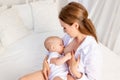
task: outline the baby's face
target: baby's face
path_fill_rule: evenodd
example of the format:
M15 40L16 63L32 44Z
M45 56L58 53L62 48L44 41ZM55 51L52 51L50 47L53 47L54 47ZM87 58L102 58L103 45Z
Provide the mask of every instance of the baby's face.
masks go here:
M59 40L55 40L53 44L56 52L58 52L62 54L64 49L64 45L62 39L57 39Z

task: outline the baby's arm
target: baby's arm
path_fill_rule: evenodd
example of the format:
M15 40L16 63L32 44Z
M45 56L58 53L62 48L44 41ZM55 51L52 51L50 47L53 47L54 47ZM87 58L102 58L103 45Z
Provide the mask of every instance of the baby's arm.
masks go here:
M64 56L56 58L52 58L50 61L50 63L58 65L64 64L67 60L71 59L71 53L68 53L64 55Z

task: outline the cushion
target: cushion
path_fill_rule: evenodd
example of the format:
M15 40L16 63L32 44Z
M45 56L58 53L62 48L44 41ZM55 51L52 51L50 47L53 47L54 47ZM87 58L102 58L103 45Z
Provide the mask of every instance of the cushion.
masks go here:
M41 1L37 2L31 3L33 15L33 20L34 18L33 22L34 20L34 31L37 32L46 32L50 31L59 30L61 28L60 25L58 17L58 12L56 3L41 3Z
M22 19L25 25L28 29L33 29L33 25L34 27L33 22L34 24L33 18L32 9L30 4L29 3L27 4L23 4L13 5L12 7L16 8L18 11L20 15L20 16ZM39 2L40 4L44 4L53 3L53 0L40 0ZM36 1L32 3L36 3L39 1Z
M13 5L12 7L17 9L18 12L25 26L29 29L33 29L33 18L32 20L33 16L32 18L31 6L28 4L22 4L18 5Z
M7 6L1 6L0 9L0 14L6 10L7 10Z
M28 35L30 32L24 25L16 9L15 8L11 8L3 12L0 16L0 39L3 46L6 47L18 40Z
M0 55L1 57L4 53L5 52L5 48L3 46L1 42L1 39L0 42Z
M0 44L0 56L2 56L5 50L5 48L3 47L1 43Z

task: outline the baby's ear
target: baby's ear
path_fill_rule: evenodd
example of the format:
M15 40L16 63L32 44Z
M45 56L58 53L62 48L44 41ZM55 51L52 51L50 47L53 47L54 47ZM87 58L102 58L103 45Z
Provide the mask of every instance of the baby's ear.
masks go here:
M51 45L50 49L53 50L55 50L55 46Z

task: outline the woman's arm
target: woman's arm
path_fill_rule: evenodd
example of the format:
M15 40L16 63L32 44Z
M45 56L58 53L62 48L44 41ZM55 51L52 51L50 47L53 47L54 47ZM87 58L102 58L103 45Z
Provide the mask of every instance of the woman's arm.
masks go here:
M79 78L77 80L81 79L80 80L101 80L101 71L102 71L102 56L100 51L99 48L97 46L91 46L91 47L89 47L89 49L84 49L83 51L86 52L86 51L84 51L84 50L88 50L88 52L86 53L86 56L84 56L84 65L85 67L84 67L84 72L82 73L81 78L79 76L80 75L80 72L77 71L77 68L79 63L77 63L79 61L79 57L78 60L75 60L75 58L73 54L72 57L70 61L71 64L68 65L70 66L70 71L71 71L71 73L73 74L74 77Z
M72 53L69 65L70 72L73 74L74 78L79 79L82 77L83 73L79 72L78 71L78 67L80 66L78 66L80 62L80 57L79 55L77 60L75 59L74 50L73 52L72 50L71 55Z
M59 65L63 64L68 60L71 58L71 53L68 53L63 56L58 58L52 58L50 61L50 63L57 65Z
M46 80L48 80L48 78L50 71L49 65L47 61L48 57L49 56L46 56L43 62L43 67L42 72L45 79Z
M102 69L102 54L100 48L100 46L98 45L91 45L88 50L88 52L87 56L86 56L84 61L85 63L85 72L87 76L88 79L91 80L103 80L101 79Z
M91 80L89 79L88 78L84 73L78 71L78 66L80 62L80 57L79 55L77 61L75 58L75 54L74 53L76 52L72 51L71 53L72 55L70 61L68 65L69 65L69 69L72 75L75 79L76 80L80 80L78 79L83 80Z

